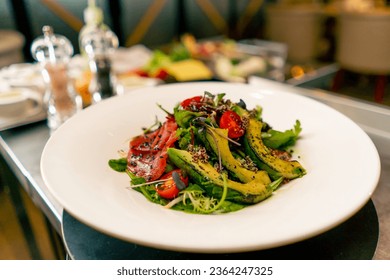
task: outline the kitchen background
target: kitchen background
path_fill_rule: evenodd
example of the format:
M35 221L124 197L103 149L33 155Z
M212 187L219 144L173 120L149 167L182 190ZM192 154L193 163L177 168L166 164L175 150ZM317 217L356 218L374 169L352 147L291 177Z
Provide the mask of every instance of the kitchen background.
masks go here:
M105 22L117 35L122 46L129 46L140 43L149 46L157 46L169 43L178 38L181 33L188 32L199 38L211 37L218 35L228 35L235 38L242 37L257 37L261 35L264 18L263 14L266 1L260 0L221 0L217 1L203 0L162 0L158 1L148 0L139 1L123 0L97 0L96 4L103 9ZM83 11L88 4L88 0L10 0L0 2L0 28L17 30L25 36L27 50L34 38L41 35L43 25L50 23L56 32L69 38L78 52L78 33L84 24L83 17ZM30 57L28 49L25 56Z

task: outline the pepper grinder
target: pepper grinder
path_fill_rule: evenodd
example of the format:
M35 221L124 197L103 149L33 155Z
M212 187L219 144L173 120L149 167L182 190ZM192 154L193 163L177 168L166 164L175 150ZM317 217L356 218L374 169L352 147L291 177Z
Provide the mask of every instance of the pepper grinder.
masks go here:
M44 98L44 102L47 107L47 117L48 125L52 132L72 116L82 109L82 102L81 97L77 95L73 87L73 83L69 76L68 64L73 53L73 46L65 36L54 34L52 26L44 26L42 29L44 35L35 39L31 46L31 51L33 58L41 64L43 77L46 87Z
M111 56L113 52L118 46L119 44L117 36L109 29L105 28L101 28L101 25L97 25L88 32L84 33L81 39L81 45L89 59L89 65L92 75L91 84L90 82L89 90L92 96L92 103L98 103L103 99L108 98L116 94L114 87L114 77L112 73Z

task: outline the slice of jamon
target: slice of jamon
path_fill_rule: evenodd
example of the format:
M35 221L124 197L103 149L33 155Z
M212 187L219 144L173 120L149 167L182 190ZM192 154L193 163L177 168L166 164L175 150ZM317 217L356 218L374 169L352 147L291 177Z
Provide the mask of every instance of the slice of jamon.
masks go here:
M159 132L160 132L160 128L156 130L147 134L144 134L137 136L131 140L130 145L130 149L132 149L136 151L141 152L149 153L151 150L152 142L153 144L154 140Z
M147 181L153 181L158 179L164 173L167 162L167 149L173 146L178 137L176 135L177 125L173 118L167 118L166 122L158 129L147 134L135 137L130 143L130 147L127 159L128 161L128 169L134 174L139 177L143 177Z

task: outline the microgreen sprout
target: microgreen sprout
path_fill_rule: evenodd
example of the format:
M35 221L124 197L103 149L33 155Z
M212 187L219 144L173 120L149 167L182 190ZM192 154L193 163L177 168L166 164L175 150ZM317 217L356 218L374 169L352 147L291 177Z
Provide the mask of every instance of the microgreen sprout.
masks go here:
M159 121L157 116L155 116L155 121L150 127L146 128L142 128L144 134L146 134L150 132L156 127L158 128L159 127L162 125L160 121Z
M171 113L164 108L161 106L163 105L157 104L158 107L168 115L171 116L173 116L173 113Z
M125 188L130 189L138 187L150 185L154 185L165 182L170 180L172 179L168 178L166 179L156 180L154 181L142 183L136 184L134 184L128 187Z

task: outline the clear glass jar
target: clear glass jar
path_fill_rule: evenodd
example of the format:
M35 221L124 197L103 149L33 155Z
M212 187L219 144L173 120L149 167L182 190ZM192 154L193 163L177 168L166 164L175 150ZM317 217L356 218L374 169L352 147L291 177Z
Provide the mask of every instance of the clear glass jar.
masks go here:
M118 46L119 44L117 36L109 29L103 28L99 25L96 25L95 28L90 29L89 32L84 33L81 39L82 48L88 56L90 69L92 74L92 78L90 84L89 89L92 96L92 103L97 103L104 99L112 96L116 94L115 90L115 78L112 73L111 60L111 56L113 52Z
M42 30L44 35L35 39L32 44L31 49L32 56L41 64L43 77L46 87L44 98L44 102L47 107L47 119L49 128L53 131L57 129L63 123L82 109L82 101L80 96L75 92L72 79L69 76L68 64L73 53L73 48L69 40L65 37L54 33L52 27L48 26L44 26Z

